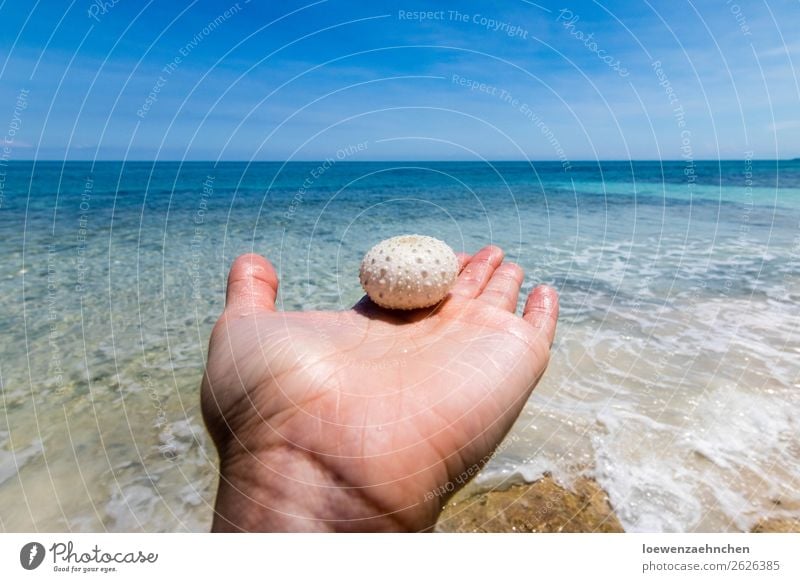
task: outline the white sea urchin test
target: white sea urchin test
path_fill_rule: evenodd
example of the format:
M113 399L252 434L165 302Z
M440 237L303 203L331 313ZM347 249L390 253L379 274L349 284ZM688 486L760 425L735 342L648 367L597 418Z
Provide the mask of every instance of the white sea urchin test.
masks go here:
M439 302L446 296L458 276L458 260L452 249L444 242L429 236L415 235L404 235L384 240L367 252L360 266L360 283L372 301L385 308L409 310L431 306Z

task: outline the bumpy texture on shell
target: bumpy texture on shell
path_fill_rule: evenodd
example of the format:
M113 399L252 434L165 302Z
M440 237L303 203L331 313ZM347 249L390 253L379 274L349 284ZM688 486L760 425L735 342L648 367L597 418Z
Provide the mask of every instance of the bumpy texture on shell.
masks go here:
M452 249L445 243L432 237L419 235L404 235L385 240L377 244L365 256L360 267L360 279L362 286L370 298L380 306L392 309L415 309L431 306L441 301L446 296L458 276L458 260Z

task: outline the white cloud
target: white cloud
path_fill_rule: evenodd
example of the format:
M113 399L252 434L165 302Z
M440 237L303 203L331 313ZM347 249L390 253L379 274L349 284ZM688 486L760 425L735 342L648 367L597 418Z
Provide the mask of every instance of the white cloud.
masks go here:
M769 49L757 51L759 58L766 58L778 56L785 56L787 53L791 56L800 56L800 42L793 42L795 43L782 44Z
M792 129L800 128L800 120L795 119L793 120L777 121L768 125L768 129L770 132L774 132Z

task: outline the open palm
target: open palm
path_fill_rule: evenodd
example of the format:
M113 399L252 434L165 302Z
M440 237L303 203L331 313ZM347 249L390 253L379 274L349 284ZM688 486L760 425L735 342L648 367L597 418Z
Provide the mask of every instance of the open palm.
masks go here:
M277 312L274 305L279 281L270 263L255 254L239 257L230 271L227 305L212 334L202 393L203 415L220 454L220 483L214 525L215 530L353 531L388 530L425 530L434 524L446 496L476 473L510 428L546 366L557 320L557 298L554 290L540 285L529 295L521 318L514 315L524 274L516 264L502 263L503 253L498 247L486 247L473 257L459 256L463 268L451 293L437 308L407 312L384 310L365 298L351 310L336 312Z

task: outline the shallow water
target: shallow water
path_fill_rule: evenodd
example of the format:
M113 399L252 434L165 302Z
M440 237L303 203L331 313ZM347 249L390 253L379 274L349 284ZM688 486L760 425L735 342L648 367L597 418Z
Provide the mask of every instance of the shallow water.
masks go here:
M2 333L0 441L0 530L202 531L209 526L215 486L215 454L202 426L197 395L208 335L223 304L226 270L237 254L253 251L267 255L281 272L281 308L349 308L361 295L356 272L362 254L379 239L413 231L442 238L457 250L474 251L487 243L499 244L527 270L526 291L534 281L556 285L561 295L561 319L550 367L500 452L470 487L489 487L510 479L534 479L547 470L566 484L579 473L590 473L605 487L626 529L638 531L739 530L763 516L800 515L800 241L800 163L744 161L695 163L695 178L688 182L684 162L577 164L565 173L559 164L375 163L289 164L15 163L8 168L0 205L0 329Z

